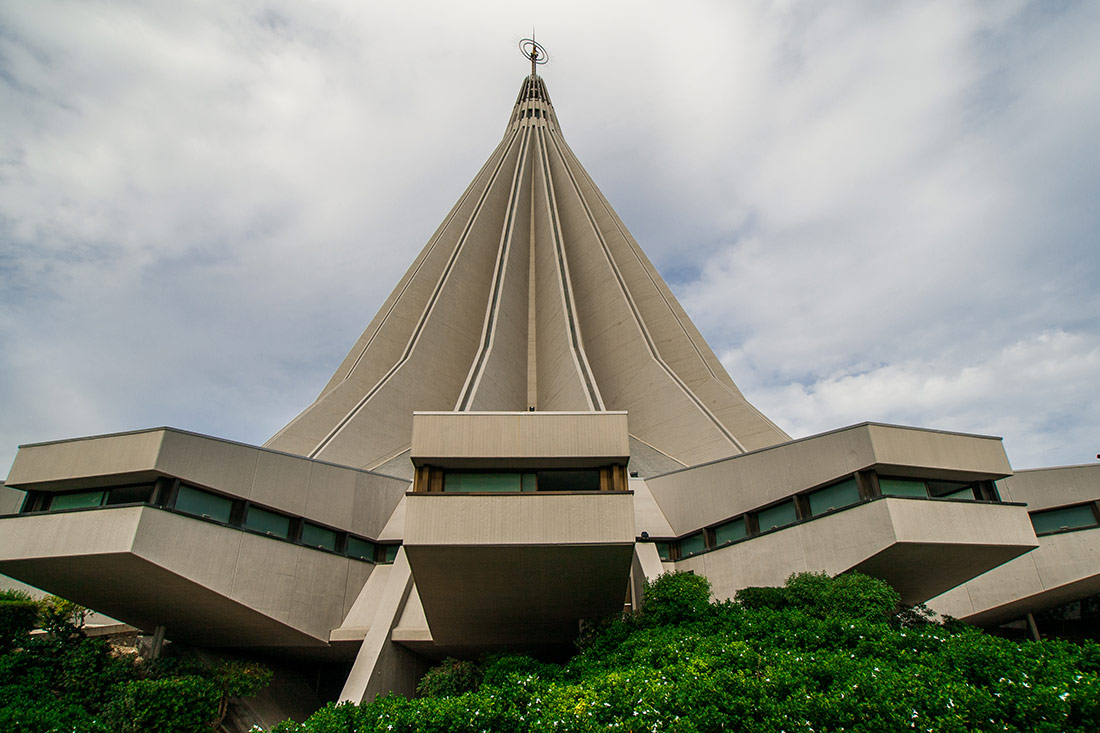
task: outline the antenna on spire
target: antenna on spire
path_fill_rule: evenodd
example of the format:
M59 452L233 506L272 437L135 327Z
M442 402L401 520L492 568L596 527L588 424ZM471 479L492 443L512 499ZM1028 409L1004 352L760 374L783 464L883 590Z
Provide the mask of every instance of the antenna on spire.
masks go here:
M546 64L550 58L545 48L534 40L534 38L529 39L524 39L519 42L519 48L524 56L530 60L531 64L531 76L533 79L536 75L536 66Z

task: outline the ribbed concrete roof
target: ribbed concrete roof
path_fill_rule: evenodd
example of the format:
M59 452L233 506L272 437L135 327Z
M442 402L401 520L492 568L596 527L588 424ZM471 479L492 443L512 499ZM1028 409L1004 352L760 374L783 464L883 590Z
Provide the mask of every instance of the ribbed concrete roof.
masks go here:
M359 467L374 467L409 449L413 411L574 411L627 410L631 436L688 466L789 440L788 436L746 401L653 266L565 142L543 79L535 75L524 78L503 139L406 273L314 403L266 443L268 447Z

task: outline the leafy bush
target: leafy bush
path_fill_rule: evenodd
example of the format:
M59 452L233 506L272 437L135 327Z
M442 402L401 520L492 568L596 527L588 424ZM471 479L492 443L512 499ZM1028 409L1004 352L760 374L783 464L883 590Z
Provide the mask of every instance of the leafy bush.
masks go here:
M736 600L747 608L780 610L785 609L798 609L817 618L836 616L880 621L893 618L902 608L900 595L885 582L859 573L848 573L833 578L824 573L802 573L790 575L784 587L749 587L736 592Z
M222 661L211 669L212 680L220 695L214 727L220 726L227 713L230 698L251 697L270 684L273 674L270 669L260 664L236 660Z
M476 689L480 685L482 674L476 663L456 659L448 657L439 665L428 671L420 681L417 687L417 692L419 696L436 698L460 695Z
M271 680L271 671L261 665L242 662L223 662L208 669L196 660L163 659L148 663L114 654L106 640L86 638L82 630L85 609L57 597L35 602L23 593L0 593L0 619L8 644L6 654L0 649L0 731L27 733L57 733L62 730L83 733L118 733L122 731L156 731L160 733L193 733L210 731L223 719L229 698L254 694ZM39 620L47 633L31 636L29 632Z
M688 573L664 573L651 582L647 580L644 586L644 604L642 608L643 615L653 622L660 623L675 623L695 616L710 607L710 581L704 577Z
M87 613L87 609L71 601L55 596L49 596L39 602L42 627L48 634L62 640L67 640L83 636L83 629Z
M27 594L16 590L5 590L0 592L0 653L19 646L32 629L36 626L39 613L39 604Z
M218 718L221 693L214 681L197 676L184 676L153 680L135 680L123 684L107 710L107 719L110 729L119 733L145 733L150 730L159 733L197 733L210 730Z
M526 679L535 678L545 681L552 681L560 678L562 673L561 665L545 663L525 655L516 655L495 655L487 657L483 663L482 684L487 686L504 687L521 682Z
M1052 641L1020 643L988 635L972 627L927 625L904 629L896 625L896 595L877 581L852 573L839 578L794 575L782 589L757 589L738 595L738 602L701 602L706 579L667 575L654 581L645 612L639 618L615 619L600 626L578 655L561 667L514 655L485 660L481 685L464 693L410 700L395 694L358 707L348 704L327 706L302 724L284 723L278 733L326 733L482 731L750 731L756 733L783 731L1009 731L1045 733L1100 730L1100 645Z

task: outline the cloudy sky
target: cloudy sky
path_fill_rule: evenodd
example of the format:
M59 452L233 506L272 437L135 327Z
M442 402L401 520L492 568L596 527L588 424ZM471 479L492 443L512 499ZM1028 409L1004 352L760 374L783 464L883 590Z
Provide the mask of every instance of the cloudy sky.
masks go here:
M514 46L534 26L553 59L543 70L567 139L752 401L791 434L801 436L868 420L1001 435L1015 468L1094 461L1100 444L1100 2L574 2L381 3L358 0L181 3L11 0L0 8L0 476L21 443L164 425L260 444L310 402L500 138L526 66Z

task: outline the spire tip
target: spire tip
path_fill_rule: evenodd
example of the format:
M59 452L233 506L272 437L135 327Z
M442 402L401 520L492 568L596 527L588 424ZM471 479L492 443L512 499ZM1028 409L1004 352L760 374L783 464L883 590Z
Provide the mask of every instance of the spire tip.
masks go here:
M533 37L532 38L524 39L519 42L519 48L522 54L531 61L531 78L536 77L536 66L547 63L549 59L548 53L544 47L535 41Z

